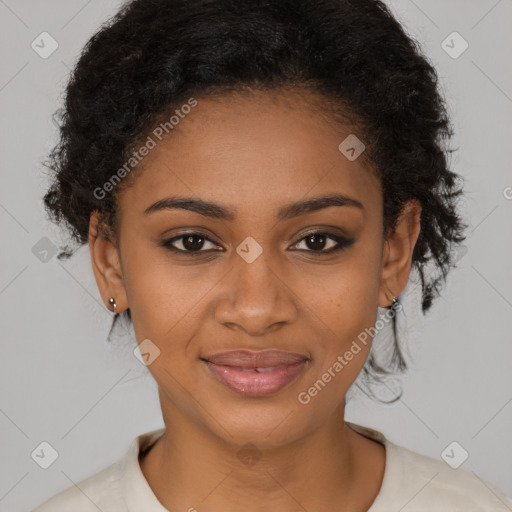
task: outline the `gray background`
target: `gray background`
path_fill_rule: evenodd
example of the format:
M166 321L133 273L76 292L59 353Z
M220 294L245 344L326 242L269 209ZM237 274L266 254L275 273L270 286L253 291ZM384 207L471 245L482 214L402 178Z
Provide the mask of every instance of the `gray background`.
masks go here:
M110 348L105 341L111 319L97 292L86 246L65 264L40 249L62 242L63 234L45 219L41 202L47 182L40 162L58 139L51 117L60 103L68 73L85 42L108 16L114 13L120 2L92 0L44 1L0 0L2 64L0 78L0 102L2 114L0 216L2 244L0 272L1 364L0 428L1 432L0 511L26 511L67 486L93 474L123 456L131 439L140 433L163 426L154 381L132 353L134 341L128 337ZM455 439L470 455L462 466L512 496L512 229L512 139L511 0L449 1L404 0L388 2L408 31L422 43L425 52L438 69L457 133L452 145L460 149L452 161L452 168L465 176L467 193L464 210L470 229L466 246L443 294L425 321L414 315L414 307L406 308L409 330L415 334L410 343L417 367L404 381L404 398L393 406L383 406L357 395L347 406L347 420L377 428L395 442L435 458ZM30 456L43 440L49 442L59 453L57 460L45 471ZM51 56L43 60L30 45L42 31L48 31L60 46ZM456 59L448 55L440 44L455 30L470 44L467 50ZM409 286L405 304L414 305L416 287Z

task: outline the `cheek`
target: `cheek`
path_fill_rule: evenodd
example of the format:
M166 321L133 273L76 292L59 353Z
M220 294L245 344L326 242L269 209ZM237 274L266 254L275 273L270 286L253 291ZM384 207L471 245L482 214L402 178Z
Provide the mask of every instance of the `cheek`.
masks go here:
M165 359L171 354L174 359L184 356L186 352L180 346L187 348L188 342L204 321L204 308L220 277L199 267L173 265L164 250L154 246L138 244L129 248L127 243L124 268L125 276L125 287L130 308L133 326L138 342L148 338L156 343Z
M366 247L360 244L357 251L352 252L338 265L316 269L314 273L303 273L299 281L301 285L303 297L308 297L307 301L312 309L333 332L338 334L349 335L357 334L358 327L363 328L375 321L377 309L380 285L380 262L376 249Z
M139 243L131 243L128 236L124 239L123 258L124 283L131 314L134 330L139 341L145 338L160 339L166 326L169 330L175 317L179 317L188 302L187 297L189 289L179 282L179 273L170 270L170 265L165 260L165 254L160 255L158 248L152 247Z
M364 364L370 348L372 339L370 335L371 329L375 324L377 313L377 296L372 287L362 290L361 288L353 289L348 288L326 303L321 311L325 329L318 350L319 358L325 371L337 361L339 356L343 357L343 372L346 377L355 378Z
M163 344L168 342L171 338L175 340L177 331L194 320L194 308L200 300L200 294L181 284L172 274L160 271L156 266L149 270L145 270L136 277L130 280L129 292L127 291L132 316L132 320L137 339L152 338Z
M372 307L376 297L370 300L369 297L347 286L330 300L324 304L322 311L322 326L317 337L317 344L312 353L315 363L312 369L311 377L297 398L301 404L309 403L316 408L318 414L323 415L319 411L332 411L337 408L344 398L348 390L362 370L369 353L372 341L372 328L375 324L377 313L377 306ZM373 293L372 288L368 287L368 294ZM362 293L361 288L356 289Z
M323 372L330 370L336 374L342 388L355 379L363 366L370 350L372 339L371 334L377 318L379 289L379 260L376 256L369 259L355 252L330 275L329 279L325 279L314 286L312 281L304 282L304 289L309 291L310 303L312 312L308 314L311 319L317 318L321 320L320 325L322 335L318 337L319 343L315 351ZM343 370L338 365L333 368L341 355Z

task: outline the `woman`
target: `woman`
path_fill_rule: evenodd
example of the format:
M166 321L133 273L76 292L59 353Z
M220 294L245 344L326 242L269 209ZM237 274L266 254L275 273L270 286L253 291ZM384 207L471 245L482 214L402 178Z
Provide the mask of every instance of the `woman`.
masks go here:
M464 225L456 210L458 176L448 169L444 142L451 134L450 123L438 89L436 73L383 3L375 0L136 0L129 3L88 42L68 86L59 144L49 159L56 176L44 203L55 221L65 221L78 245L89 243L92 266L101 296L115 317L132 323L143 361L158 384L165 428L137 436L123 459L45 502L35 511L197 511L266 510L287 511L508 510L512 502L493 486L475 485L475 476L391 443L380 432L344 421L345 395L359 374L371 391L371 383L405 367L396 336L390 361L370 353L376 323L394 322L401 309L400 297L414 268L422 278L422 312L428 311L453 263L452 248L464 240ZM377 317L378 307L387 308L385 316Z

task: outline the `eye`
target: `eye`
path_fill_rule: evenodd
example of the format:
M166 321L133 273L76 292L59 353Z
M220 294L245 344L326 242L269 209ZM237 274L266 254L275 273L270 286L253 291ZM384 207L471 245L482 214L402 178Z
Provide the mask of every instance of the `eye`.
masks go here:
M323 231L310 232L292 247L296 250L301 250L307 252L315 252L321 254L330 254L350 246L356 241L352 238L347 238L331 233ZM196 232L187 232L163 241L160 245L176 253L180 253L193 256L212 251L218 251L219 246L208 237L202 233ZM300 244L305 244L306 249L299 248Z
M316 252L322 254L330 254L348 247L354 243L356 239L350 238L346 238L332 233L321 231L318 231L309 233L293 246L296 250L300 244L304 243L310 249L306 249L306 252ZM303 248L298 250L304 250Z
M202 233L188 232L175 237L163 241L161 245L174 252L180 253L187 253L194 256L202 252L206 252L212 249L212 247L208 247L204 250L205 245L210 244L214 247L220 247Z

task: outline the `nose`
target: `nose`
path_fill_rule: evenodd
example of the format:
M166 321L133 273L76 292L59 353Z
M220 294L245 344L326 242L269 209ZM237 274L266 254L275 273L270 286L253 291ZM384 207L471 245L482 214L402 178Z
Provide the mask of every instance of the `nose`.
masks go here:
M288 282L290 277L281 272L279 265L266 261L265 251L254 261L250 263L236 255L233 270L227 276L216 303L215 315L216 321L229 328L243 332L251 336L262 336L288 324L293 323L298 316L297 299L293 292L293 283Z

